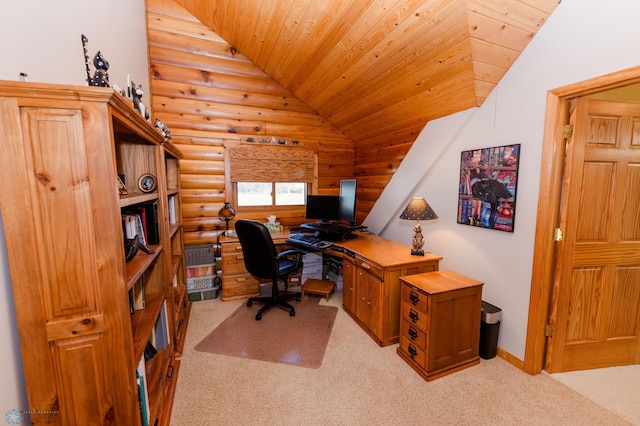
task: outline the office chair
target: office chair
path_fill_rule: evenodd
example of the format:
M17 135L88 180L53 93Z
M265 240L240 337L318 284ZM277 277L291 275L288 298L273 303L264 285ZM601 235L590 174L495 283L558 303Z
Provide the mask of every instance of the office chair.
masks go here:
M288 287L288 276L302 268L303 264L302 259L303 251L291 249L278 253L268 230L262 223L250 220L238 220L234 226L242 248L245 266L248 272L259 278L272 279L272 294L269 296L248 298L247 306L252 306L253 302L265 302L256 315L256 320L261 320L263 312L274 306L279 306L289 310L289 316L295 316L295 308L286 301L292 299L301 300L301 294L297 292L278 292L278 280L284 280L285 291Z

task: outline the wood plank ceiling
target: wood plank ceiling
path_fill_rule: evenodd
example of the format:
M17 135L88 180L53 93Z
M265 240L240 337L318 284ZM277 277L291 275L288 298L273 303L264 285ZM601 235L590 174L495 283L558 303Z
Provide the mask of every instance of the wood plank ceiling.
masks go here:
M356 160L378 155L381 147L398 144L411 144L428 121L482 104L488 95L561 0L193 0L175 0L181 5L284 87L355 142Z
M181 173L184 196L185 240L189 245L213 242L220 227L217 212L228 195L225 191L225 169L222 146L238 145L242 138L275 136L298 139L318 155L319 194L335 194L340 178L358 177L358 224L363 221L428 121L476 106L480 106L561 0L147 0L153 113L168 124L177 145L186 153ZM299 212L280 212L281 219L300 222Z

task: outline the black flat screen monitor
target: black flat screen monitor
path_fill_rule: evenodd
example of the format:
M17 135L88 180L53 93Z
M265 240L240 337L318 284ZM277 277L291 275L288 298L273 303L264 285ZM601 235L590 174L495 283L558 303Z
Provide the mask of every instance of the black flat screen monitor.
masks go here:
M339 220L339 213L338 215L340 196L324 195L307 195L306 200L306 218L319 220L325 223L329 223L332 221Z
M346 180L341 180L340 184L339 207L339 219L348 222L350 226L355 226L356 218L356 189L357 185L355 179L350 179Z

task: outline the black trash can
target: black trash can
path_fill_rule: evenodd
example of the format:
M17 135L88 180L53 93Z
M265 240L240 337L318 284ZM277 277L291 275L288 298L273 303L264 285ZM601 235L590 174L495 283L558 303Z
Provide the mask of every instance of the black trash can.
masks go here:
M501 316L501 309L489 303L482 301L481 314L481 328L480 333L479 356L484 359L490 359L495 357L497 352L497 346Z

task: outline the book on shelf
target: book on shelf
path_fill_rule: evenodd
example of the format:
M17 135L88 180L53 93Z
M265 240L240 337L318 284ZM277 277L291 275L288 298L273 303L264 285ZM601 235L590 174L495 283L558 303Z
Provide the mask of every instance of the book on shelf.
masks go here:
M150 361L158 352L158 350L151 341L148 341L143 352L143 356L145 361L146 362Z
M132 289L133 290L134 308L136 310L140 310L145 309L146 303L145 289L144 276L142 276L134 285Z
M159 350L165 349L169 346L170 342L169 326L167 313L166 300L165 300L160 311L159 315L153 330L152 331L152 344Z
M132 287L128 292L129 310L131 315L132 314L135 312L135 297L134 290Z
M138 234L139 241L146 246L160 244L160 239L158 225L158 202L153 202L140 205L136 207L130 207L122 212L123 231L126 239L132 239Z
M145 361L144 356L140 359L136 372L136 376L138 388L141 416L141 422L143 426L148 426L150 421L150 413L149 398L146 377L146 372Z
M169 197L168 202L169 221L172 225L173 224L177 223L176 218L176 210L175 195L174 197L173 195Z

